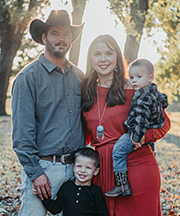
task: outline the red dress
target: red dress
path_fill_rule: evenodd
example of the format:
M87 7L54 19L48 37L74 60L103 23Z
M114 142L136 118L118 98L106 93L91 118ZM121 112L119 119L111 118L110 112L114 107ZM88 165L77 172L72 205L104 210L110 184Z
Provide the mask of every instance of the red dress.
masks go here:
M160 199L160 173L158 164L149 145L143 145L142 147L128 155L127 160L128 176L132 191L132 195L124 197L122 195L115 198L106 197L106 200L110 216L150 216L161 216ZM91 135L91 145L96 147L96 149L99 153L100 157L100 173L92 180L95 184L100 186L104 193L112 189L115 185L113 168L112 153L114 144L125 131L124 124L123 124L129 114L129 110L134 91L135 90L125 90L126 100L125 105L118 105L114 107L107 107L106 109L101 123L104 128L104 138L101 142L96 139L96 129L99 123L97 104L96 102L93 108L88 112L84 112L83 115L86 124L86 128ZM170 120L164 112L165 123L162 129L148 129L146 135L146 142L150 141L154 142L158 139L162 138L170 128ZM105 105L106 94L108 89L103 87L99 87L99 95L100 114L101 116Z

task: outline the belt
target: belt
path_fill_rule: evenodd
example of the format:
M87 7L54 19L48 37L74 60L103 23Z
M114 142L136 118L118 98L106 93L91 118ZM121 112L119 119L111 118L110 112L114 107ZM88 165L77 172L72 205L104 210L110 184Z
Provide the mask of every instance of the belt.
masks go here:
M73 154L66 154L62 155L52 155L44 156L40 156L40 159L49 161L54 162L61 162L63 164L68 164L73 163Z

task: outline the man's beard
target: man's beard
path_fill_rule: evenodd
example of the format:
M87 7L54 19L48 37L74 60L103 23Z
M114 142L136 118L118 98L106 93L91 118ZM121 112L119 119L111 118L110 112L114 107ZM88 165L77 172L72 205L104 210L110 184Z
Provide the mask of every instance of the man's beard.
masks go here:
M59 42L54 45L56 46L63 45L65 47L63 51L57 50L55 50L55 49L50 43L48 39L46 37L46 48L51 54L57 58L61 59L64 58L70 47L70 44L68 47L67 44L62 41Z

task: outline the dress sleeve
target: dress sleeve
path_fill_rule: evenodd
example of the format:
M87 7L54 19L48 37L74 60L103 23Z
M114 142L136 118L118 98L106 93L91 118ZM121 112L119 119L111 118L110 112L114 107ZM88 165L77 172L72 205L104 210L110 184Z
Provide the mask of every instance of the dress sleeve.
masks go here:
M145 143L150 142L155 142L160 139L163 138L170 129L171 127L171 123L169 118L163 108L163 115L165 120L164 124L161 128L155 129L149 129L146 131L145 138Z

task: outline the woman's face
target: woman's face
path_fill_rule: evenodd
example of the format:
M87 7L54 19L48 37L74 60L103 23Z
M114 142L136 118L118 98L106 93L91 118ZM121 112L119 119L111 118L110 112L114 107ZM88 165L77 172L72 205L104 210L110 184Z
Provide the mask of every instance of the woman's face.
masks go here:
M111 48L108 46L103 42L99 42L97 43L96 43L92 50L91 59L94 70L97 72L99 78L104 80L107 79L113 79L113 77L114 69L117 63L117 56L116 52L113 47Z

